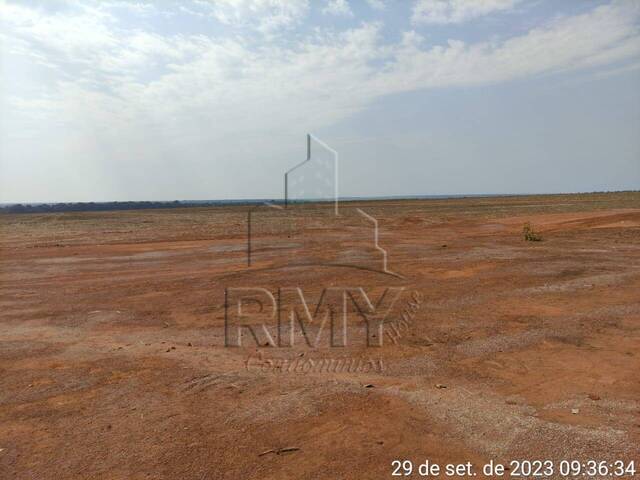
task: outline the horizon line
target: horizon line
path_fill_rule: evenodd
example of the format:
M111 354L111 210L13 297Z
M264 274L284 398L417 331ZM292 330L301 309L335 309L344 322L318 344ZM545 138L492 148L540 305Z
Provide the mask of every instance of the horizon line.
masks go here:
M423 194L368 196L350 196L338 197L338 201L368 201L438 199L498 197L538 196L553 195L578 195L624 193L638 193L640 189L625 189L623 190L604 190L561 192L552 192L496 193L472 193L450 194ZM27 206L58 205L76 205L120 203L158 203L169 204L173 203L184 204L250 204L267 202L278 203L284 203L284 199L278 198L256 198L224 199L183 199L155 200L92 200L70 201L30 201L0 202L0 208L4 207L22 205ZM328 203L333 202L335 198L312 198L308 199L289 199L289 203Z

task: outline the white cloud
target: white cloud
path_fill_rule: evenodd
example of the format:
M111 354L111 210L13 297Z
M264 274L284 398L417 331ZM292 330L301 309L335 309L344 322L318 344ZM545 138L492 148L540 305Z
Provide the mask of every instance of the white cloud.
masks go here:
M504 11L512 9L519 0L417 0L413 8L412 23L439 24L460 23L495 12Z
M353 16L353 13L349 4L348 0L328 0L326 5L322 12L328 14L339 16Z
M384 10L386 7L385 2L382 0L367 0L368 5L375 10Z
M252 47L242 37L214 38L202 35L163 35L150 31L123 28L111 15L84 10L75 14L53 15L24 7L4 6L0 23L11 34L5 37L15 52L41 61L61 72L60 81L41 86L50 94L65 89L81 95L89 85L104 99L98 105L125 99L127 111L135 117L136 108L180 112L188 116L190 108L221 112L227 109L245 113L255 105L269 104L274 111L288 110L288 99L295 99L310 110L319 109L323 115L314 115L315 122L321 124L341 118L346 112L355 111L377 96L408 90L439 87L493 83L531 75L596 66L637 57L640 52L640 37L636 24L640 16L640 6L633 3L617 3L599 7L583 15L563 18L502 42L465 43L451 39L446 45L429 46L417 32L406 32L398 44L381 43L380 24L370 23L340 32L318 31L307 38L281 46L267 42L258 47ZM282 115L284 125L298 114ZM259 114L251 120L261 122Z
M437 46L427 50L422 49L413 42L399 51L392 69L396 75L385 80L392 82L401 80L408 89L461 85L475 85L495 83L528 76L600 66L627 59L639 58L640 52L640 33L636 24L640 18L640 5L629 2L621 2L616 4L601 6L585 14L558 19L545 26L530 30L526 35L513 37L502 42L483 42L468 45L459 41L450 40L446 47Z
M210 9L213 16L219 21L224 24L243 27L250 26L264 33L271 33L281 28L287 28L296 24L307 15L309 8L309 0L196 0L199 6Z
M102 0L100 3L100 7L105 8L119 8L128 10L130 12L140 15L146 15L151 14L157 11L153 3L128 0Z
M409 91L463 85L482 85L556 72L605 66L640 58L640 5L632 1L601 6L584 14L558 19L507 40L470 43L452 40L442 45L431 45L415 32L405 32L399 43L385 43L378 23L367 23L342 31L316 29L308 36L285 42L250 42L243 34L223 38L198 34L164 35L147 28L125 26L109 12L82 9L60 15L22 6L0 5L3 61L23 65L45 64L52 74L44 78L38 70L18 70L6 63L10 81L0 91L0 109L18 134L39 129L44 132L57 130L73 137L72 145L79 158L108 158L108 154L127 156L133 154L150 159L215 151L216 158L231 158L253 138L268 143L270 136L317 130L363 110L380 96ZM23 83L35 86L26 94L22 93Z
M4 18L4 23L10 25L18 36L23 37L42 49L52 49L58 52L73 55L82 55L90 51L116 45L118 43L111 29L113 18L110 14L102 10L87 7L82 14L68 15L63 13L49 14L24 6L6 3L8 4L0 4L0 12Z

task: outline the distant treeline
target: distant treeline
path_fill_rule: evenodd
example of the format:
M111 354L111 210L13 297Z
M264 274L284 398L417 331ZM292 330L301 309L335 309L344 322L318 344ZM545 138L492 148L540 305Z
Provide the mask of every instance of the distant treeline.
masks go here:
M87 211L133 210L146 209L162 209L196 207L213 206L248 205L258 205L266 202L273 203L281 203L283 200L263 199L241 199L237 200L195 200L153 201L127 201L93 202L46 203L0 204L0 213L37 213ZM483 198L542 196L553 196L560 195L564 196L583 195L618 194L636 194L640 192L636 190L628 190L626 191L606 191L578 193L518 194L473 194L451 195L423 195L368 197L340 197L340 202L359 201L366 201L442 199ZM319 202L317 203L331 202L331 199L289 199L289 203Z
M161 209L194 207L215 205L219 206L226 205L236 205L260 203L260 200L204 201L179 201L124 201L102 202L55 203L29 204L14 204L0 205L0 213L40 213L82 211L136 210L143 209Z

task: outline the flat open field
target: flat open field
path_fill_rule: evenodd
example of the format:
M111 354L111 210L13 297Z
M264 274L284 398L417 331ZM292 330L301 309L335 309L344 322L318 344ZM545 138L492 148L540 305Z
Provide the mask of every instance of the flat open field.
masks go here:
M640 461L640 193L343 203L339 218L326 206L297 206L286 211L268 207L253 209L249 243L247 207L0 216L0 479L391 479L393 459L481 465L492 460L506 463L514 459ZM284 346L275 329L278 316L271 298L291 306L282 298L299 288L313 313L324 289L346 292L346 342L332 345L318 314L313 323L293 321L293 339ZM237 331L237 320L252 325L258 341L243 327L240 347L225 346L225 289L231 289L227 299L227 333ZM526 243L521 232L528 221L544 240ZM258 299L245 302L239 319L236 301L241 288ZM379 330L364 322L386 309ZM397 292L396 303L385 302L385 292Z

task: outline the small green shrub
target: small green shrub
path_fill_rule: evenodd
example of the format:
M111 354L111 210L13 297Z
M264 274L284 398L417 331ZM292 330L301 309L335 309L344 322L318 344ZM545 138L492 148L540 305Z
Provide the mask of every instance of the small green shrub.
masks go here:
M537 242L538 241L542 241L542 237L536 232L535 232L533 228L529 222L528 222L524 224L523 230L524 240L527 241Z

